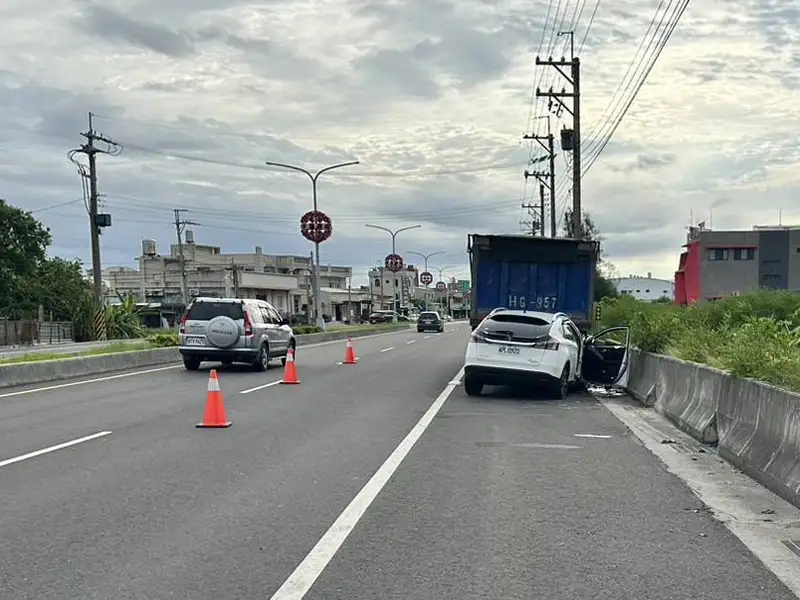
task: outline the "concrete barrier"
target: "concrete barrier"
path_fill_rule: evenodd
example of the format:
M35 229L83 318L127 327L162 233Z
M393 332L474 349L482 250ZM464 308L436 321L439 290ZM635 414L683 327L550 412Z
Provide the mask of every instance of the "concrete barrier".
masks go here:
M53 360L0 364L0 388L6 388L114 372L131 369L176 363L180 362L181 358L177 348L171 347L77 357L68 357ZM355 338L409 330L409 324L405 323L377 329L352 331L339 330L310 334L296 335L297 347L313 344L345 339L349 337Z
M738 379L710 367L663 356L633 351L628 391L636 400L653 407L698 441L717 444L720 456L755 480L794 505L800 508L800 395L749 379Z
M728 377L725 373L697 364L666 356L634 351L632 359L631 373L627 389L632 396L647 406L651 406L697 440L706 443L714 443L718 441L716 417L719 393L726 383Z
M718 416L719 440L718 451L723 458L766 487L796 506L800 507L800 395L752 380L728 378L726 389L719 397Z

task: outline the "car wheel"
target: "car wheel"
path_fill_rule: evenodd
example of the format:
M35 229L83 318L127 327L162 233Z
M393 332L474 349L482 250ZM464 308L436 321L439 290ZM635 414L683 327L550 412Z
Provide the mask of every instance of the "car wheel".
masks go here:
M254 371L262 372L268 370L269 366L269 356L268 347L265 345L261 345L259 352L256 359L253 364Z
M201 361L199 358L193 357L183 357L183 363L186 370L192 371L196 371L200 368Z
M561 400L566 399L569 393L569 366L567 363L563 369L559 380L552 385L552 395L557 399Z
M467 396L479 396L482 392L484 385L480 380L473 376L465 376L464 381L464 386Z

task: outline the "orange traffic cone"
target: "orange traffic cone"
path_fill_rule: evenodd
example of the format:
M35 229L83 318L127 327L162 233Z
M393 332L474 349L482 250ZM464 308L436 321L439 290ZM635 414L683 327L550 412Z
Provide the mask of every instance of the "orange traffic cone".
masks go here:
M357 364L358 358L356 357L351 338L348 336L346 343L345 354L345 358L342 364L352 365L353 364Z
M232 422L228 421L224 403L224 399L220 389L218 376L216 370L212 368L208 382L206 406L202 423L198 423L196 427L205 428L224 428L232 426Z
M299 384L298 373L295 361L294 349L290 348L287 352L284 374L283 378L280 383L283 384Z

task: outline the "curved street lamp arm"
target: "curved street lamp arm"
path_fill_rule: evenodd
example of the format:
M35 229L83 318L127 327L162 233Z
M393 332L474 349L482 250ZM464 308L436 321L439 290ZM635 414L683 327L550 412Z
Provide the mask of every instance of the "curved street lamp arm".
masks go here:
M406 251L407 254L412 254L421 257L427 261L428 260L432 257L437 255L444 254L444 251L439 251L427 254L428 255L418 252L408 250L410 251Z
M404 231L406 231L422 227L422 225L412 225L414 226L410 226L398 229L392 233L394 234L395 236L400 233Z
M265 161L265 165L291 170L302 173L309 177L313 181L315 175L305 169L301 167L296 166L283 163L274 162L270 161Z
M316 172L312 177L314 179L318 178L321 174L336 169L351 166L359 165L361 161L350 161L336 164L325 167Z
M365 224L366 227L368 227L381 230L393 235L394 233L391 229L384 227L376 225L369 224Z

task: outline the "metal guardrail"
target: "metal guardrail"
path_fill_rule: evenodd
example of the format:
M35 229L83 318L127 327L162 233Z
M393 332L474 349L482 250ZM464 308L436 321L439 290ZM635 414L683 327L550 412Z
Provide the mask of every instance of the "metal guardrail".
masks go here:
M9 320L0 318L0 346L20 346L25 345L70 343L74 341L74 328L72 322L41 322L34 320Z

